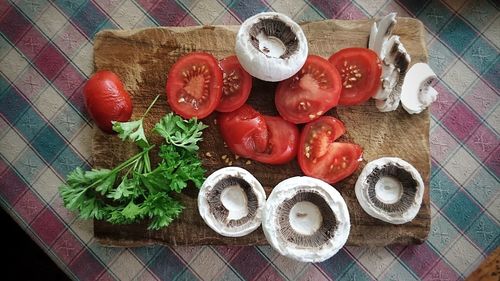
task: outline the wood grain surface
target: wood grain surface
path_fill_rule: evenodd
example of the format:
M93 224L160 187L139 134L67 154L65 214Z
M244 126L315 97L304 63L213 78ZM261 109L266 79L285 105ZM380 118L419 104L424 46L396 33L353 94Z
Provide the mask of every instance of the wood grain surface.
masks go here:
M350 214L352 227L347 245L377 245L422 243L426 238L430 229L429 180L430 163L429 148L429 114L427 110L418 115L409 115L401 107L396 111L388 113L379 113L371 101L362 106L338 107L326 114L337 116L346 124L347 134L339 141L350 141L360 144L364 149L364 162L355 174L334 186L339 190L346 201ZM163 95L145 120L146 132L150 130L154 123L170 110L165 97L165 87L168 71L173 63L181 56L192 51L207 51L220 59L233 54L237 26L206 26L204 27L157 28L128 31L113 30L100 32L96 35L94 47L95 70L111 70L119 75L133 99L134 109L133 118L140 117L157 94ZM420 212L412 222L401 225L392 225L370 217L361 208L355 197L354 184L360 171L367 162L383 156L395 156L410 162L421 172L426 187ZM181 216L168 227L158 231L147 231L147 222L130 225L113 225L100 221L94 221L94 235L103 245L118 246L138 246L157 243L176 245L223 244L230 245L254 245L267 243L261 228L246 236L238 238L227 238L219 235L207 227L197 212L197 189L189 188L178 197L187 206ZM200 155L208 174L226 165L220 158L224 155L230 156L233 166L240 166L250 171L264 185L268 195L277 183L289 177L302 174L295 159L287 165L274 166L253 162L246 164L246 159L235 159L233 154L225 147L214 121L215 113L203 120L210 127L204 131L204 140L200 146ZM301 24L309 43L309 53L327 58L334 52L346 47L366 47L372 20L345 21L327 20ZM135 153L134 145L123 143L115 136L105 135L96 130L93 140L93 159L95 167L111 167ZM400 36L414 63L428 61L424 41L424 27L417 19L399 18L394 33ZM254 79L254 85L248 103L264 114L277 115L273 100L276 83L264 82ZM149 134L154 144L162 140ZM206 152L210 152L212 157L206 156Z

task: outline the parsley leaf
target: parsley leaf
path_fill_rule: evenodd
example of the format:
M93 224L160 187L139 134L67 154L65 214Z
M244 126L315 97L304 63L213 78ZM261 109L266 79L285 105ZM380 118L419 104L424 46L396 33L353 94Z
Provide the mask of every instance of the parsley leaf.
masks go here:
M197 142L201 140L202 130L208 127L201 122L194 118L187 120L183 120L180 116L169 113L162 118L159 123L155 124L154 131L163 136L168 144L172 144L186 149L190 151L195 151L199 149Z
M66 181L59 189L65 207L74 212L78 212L80 218L104 220L116 224L125 224L134 223L140 220L149 219L148 229L157 230L170 224L183 210L184 206L170 195L181 192L191 181L198 188L204 180L205 171L197 154L198 147L197 143L201 140L202 131L206 126L195 119L185 120L172 114L165 115L156 125L154 131L164 137L167 143L160 146L160 161L153 170L148 152L154 147L148 143L143 126L143 119L158 97L157 97L140 120L125 122L113 122L113 129L118 132L119 139L132 141L143 150L112 169L93 169L89 171L85 171L79 167L68 174Z
M144 132L143 123L143 118L135 121L123 122L112 121L114 131L117 132L120 139L124 141L128 139L133 142L137 143L138 146L143 147L148 147L148 142Z

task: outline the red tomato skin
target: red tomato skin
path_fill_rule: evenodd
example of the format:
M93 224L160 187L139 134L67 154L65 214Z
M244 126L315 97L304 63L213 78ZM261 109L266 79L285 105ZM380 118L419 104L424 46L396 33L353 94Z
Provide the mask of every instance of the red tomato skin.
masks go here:
M306 123L316 119L332 108L337 106L339 100L342 87L340 74L335 67L330 64L327 60L319 56L313 55L309 55L303 67L298 73L286 80L280 82L276 88L275 103L277 109L281 117L290 122L297 124ZM308 83L302 83L310 79L305 79L303 71L307 73L308 68L315 69L321 73L321 77L315 77L315 79L326 81L326 88L317 87L314 91L307 87ZM299 103L304 101L304 105L308 105L307 109L298 110Z
M353 78L359 79L359 83L350 83L348 80L346 84L351 84L352 87L348 89L343 85L338 104L344 106L359 105L364 103L374 96L379 88L380 87L381 79L380 79L382 70L380 61L378 56L372 49L352 47L343 49L331 55L328 61L343 75L349 71L342 72L342 68L345 68L344 63L345 60L352 62L355 65L364 65L360 70L361 77L350 77Z
M299 131L295 124L289 122L278 116L270 116L262 115L250 106L245 104L237 110L227 113L220 113L217 118L217 123L222 136L230 150L237 155L264 163L276 165L286 163L290 161L296 156L299 142Z
M199 119L203 119L212 113L219 103L222 94L223 78L223 73L216 58L211 54L203 52L192 52L178 59L171 68L167 77L166 90L167 100L172 110L177 114L187 119L195 117ZM209 66L208 70L211 76L211 80L209 86L209 98L202 110L198 111L193 111L191 107L188 103L179 104L178 100L177 93L184 85L182 73L186 68L185 64L189 65L190 61L197 62L203 61L205 66Z
M278 116L268 116L264 115L269 132L269 144L270 150L263 153L256 153L252 159L260 162L274 165L278 165L287 163L294 159L297 154L300 135L297 127L294 123L289 122Z
M248 105L244 105L237 110L227 113L220 113L217 118L217 122L221 135L231 151L240 156L247 158L251 158L254 153L266 151L268 141L268 128L264 118L261 114Z
M219 103L217 107L216 106L216 111L221 112L230 112L235 110L244 105L250 94L253 82L252 76L247 72L243 69L236 56L235 55L226 58L220 61L219 63L223 72L224 83L223 92ZM234 71L239 83L238 86L237 93L227 96L225 95L226 77L230 78L229 77L232 71Z
M350 176L359 166L362 156L363 150L361 146L351 143L331 142L328 147L329 153L317 159L316 162L311 162L311 160L306 157L305 145L308 139L311 129L320 124L327 124L333 131L331 141L336 139L345 132L345 128L342 122L335 118L330 116L323 116L318 119L306 125L301 133L297 157L300 168L305 175L317 178L329 183L332 184L336 183ZM343 156L346 156L350 160L346 168L338 172L330 172L329 169L330 165L334 163L335 159Z
M113 133L111 121L119 121L123 122L129 120L132 114L133 108L131 99L119 77L111 71L103 70L95 73L86 83L83 90L85 104L89 114L99 128L106 133Z

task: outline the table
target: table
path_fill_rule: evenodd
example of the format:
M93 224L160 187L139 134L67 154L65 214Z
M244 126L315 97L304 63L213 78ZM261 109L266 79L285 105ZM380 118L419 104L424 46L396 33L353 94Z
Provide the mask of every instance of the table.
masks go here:
M412 280L416 279L445 280L463 279L479 265L482 260L500 245L500 136L500 79L499 70L500 26L499 7L492 1L402 1L380 0L336 1L330 4L325 1L259 1L227 0L162 2L154 0L56 1L31 1L0 1L0 204L71 278L83 280L282 280L329 280L333 279L360 280ZM274 10L287 14L297 21L312 21L330 18L343 19L360 19L384 15L395 10L401 16L416 17L426 25L430 65L440 78L435 87L440 94L437 102L431 106L431 135L432 173L431 178L432 228L427 242L421 245L384 247L378 248L346 247L330 260L317 264L299 263L279 255L268 246L248 247L205 246L199 247L173 247L157 246L128 249L101 247L92 236L92 221L79 221L63 207L57 189L68 172L78 166L89 168L92 123L84 107L82 96L83 83L92 74L92 38L99 30L110 28L128 29L156 26L179 26L209 24L237 24L257 12Z

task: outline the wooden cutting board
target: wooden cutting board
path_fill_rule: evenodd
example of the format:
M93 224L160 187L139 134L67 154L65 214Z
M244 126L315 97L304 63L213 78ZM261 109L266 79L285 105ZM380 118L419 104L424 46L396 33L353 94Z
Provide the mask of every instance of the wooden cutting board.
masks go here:
M362 106L338 107L326 114L337 116L344 122L348 133L341 140L359 143L364 149L364 162L354 175L335 185L346 201L350 214L352 227L348 241L348 245L377 245L422 243L426 238L430 228L429 181L430 162L429 149L429 111L416 115L410 115L400 108L396 112L380 113L371 101ZM114 30L101 31L96 35L94 47L95 70L111 70L119 75L132 97L134 106L133 118L139 118L156 95L162 95L145 120L146 132L165 114L170 111L165 98L165 87L168 70L180 56L193 51L207 51L220 59L233 54L235 36L238 26L206 26L200 27L154 28L128 31ZM354 184L360 171L367 162L383 156L396 156L410 162L421 172L426 188L420 212L412 222L401 225L392 225L370 217L361 208L355 197ZM207 227L197 212L197 189L189 188L178 197L187 206L181 216L168 227L158 231L148 231L145 223L129 225L113 225L100 221L94 221L94 235L103 245L118 246L138 246L157 243L176 245L223 244L230 245L254 245L267 243L261 228L246 236L238 238L227 238L219 235ZM289 177L302 174L296 160L286 165L274 166L253 162L246 164L246 159L238 159L226 148L214 123L214 113L202 121L210 127L204 131L204 140L200 146L200 155L208 174L226 165L221 158L224 154L230 158L233 166L240 166L250 171L264 186L268 195L277 183ZM301 24L309 43L309 52L327 58L334 52L346 47L366 47L372 20L342 21L336 19ZM92 155L95 167L111 167L135 153L134 145L121 142L118 137L106 135L97 130L93 139ZM399 18L394 33L400 36L414 63L428 61L424 41L424 29L422 23L415 19ZM277 84L255 80L248 103L264 114L277 115L274 103L274 91ZM151 136L153 144L162 140Z

